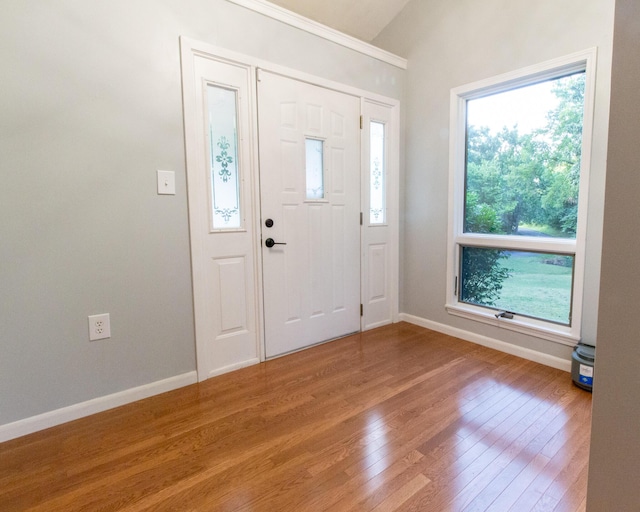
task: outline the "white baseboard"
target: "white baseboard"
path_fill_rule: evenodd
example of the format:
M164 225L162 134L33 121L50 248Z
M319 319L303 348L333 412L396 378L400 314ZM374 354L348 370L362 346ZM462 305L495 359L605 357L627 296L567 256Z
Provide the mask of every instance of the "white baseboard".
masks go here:
M377 328L392 324L395 322L391 319L387 320L385 320L366 325L363 327L362 332L363 332Z
M221 368L213 370L205 377L206 379L221 375L226 373L240 369L260 363L260 359L254 358L234 364Z
M97 413L159 394L192 384L197 383L197 373L193 371L184 374L105 396L100 397L76 404L0 426L0 442L6 441Z
M399 320L403 321L452 336L487 347L548 366L568 372L571 372L571 361L505 342L439 323L404 313L399 314Z

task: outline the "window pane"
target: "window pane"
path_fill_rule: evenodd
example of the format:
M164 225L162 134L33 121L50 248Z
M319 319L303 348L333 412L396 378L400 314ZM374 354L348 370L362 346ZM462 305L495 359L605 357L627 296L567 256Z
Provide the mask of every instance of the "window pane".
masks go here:
M574 257L569 255L551 254L471 247L462 247L461 268L460 301L515 313L521 315L545 320L566 325L571 325L571 301L572 297Z
M305 139L306 151L306 199L324 199L323 146L323 141L315 139Z
M386 221L385 216L385 206L386 186L385 179L386 175L385 162L385 124L377 122L370 122L370 224L382 224Z
M464 232L575 238L576 231L584 102L585 73L575 74L467 101L466 150L466 180Z
M239 228L241 224L239 192L240 191L237 144L237 120L236 91L231 90L208 84L207 91L207 97L209 120L209 143L212 191L212 220L214 229Z

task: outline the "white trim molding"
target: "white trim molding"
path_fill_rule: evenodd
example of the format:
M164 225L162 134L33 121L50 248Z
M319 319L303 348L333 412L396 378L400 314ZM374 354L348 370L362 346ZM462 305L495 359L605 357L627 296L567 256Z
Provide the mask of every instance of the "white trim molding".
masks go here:
M160 394L193 384L197 382L197 372L193 371L187 373L108 395L100 397L14 422L0 425L0 443L55 426L134 402L146 398Z
M253 358L248 360L237 363L220 368L215 369L209 372L205 378L206 379L221 375L226 373L244 368L250 366L258 364L261 362L261 358Z
M402 69L407 69L407 59L403 58L322 24L283 8L265 0L227 0L236 4L322 38L381 61Z
M405 313L401 313L398 320L403 321L458 338L489 348L522 358L567 372L571 372L571 361L558 357L515 345L471 332Z

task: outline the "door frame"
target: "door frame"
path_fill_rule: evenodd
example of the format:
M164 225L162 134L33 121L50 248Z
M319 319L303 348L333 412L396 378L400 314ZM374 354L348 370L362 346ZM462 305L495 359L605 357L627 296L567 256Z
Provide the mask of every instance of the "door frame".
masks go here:
M183 107L186 153L186 168L187 180L190 170L195 173L193 156L189 148L195 147L192 131L188 125L194 118L189 106L193 101L192 97L196 81L194 61L196 57L209 59L220 62L244 66L250 69L253 77L250 90L251 157L250 168L246 174L251 181L251 198L254 218L250 220L254 228L253 250L255 265L255 288L256 292L255 315L257 328L256 341L259 349L260 361L265 361L264 300L262 254L259 161L258 156L257 77L260 69L331 90L360 97L361 121L370 117L369 106L389 108L389 123L391 128L388 141L387 198L387 207L389 234L389 250L385 283L389 301L387 318L381 321L366 322L366 315L361 316L360 331L399 321L399 190L400 102L397 100L250 56L238 53L181 35L180 40ZM208 379L209 371L204 348L206 340L196 331L196 345L197 365L199 380ZM361 211L364 207L365 185L368 181L369 158L361 158ZM365 268L364 259L367 255L364 250L368 238L366 218L361 228L361 271ZM368 277L363 274L361 278L361 302L364 302L365 283ZM192 281L198 278L194 271L193 257L195 249L191 239ZM193 225L195 212L189 208L189 225ZM364 147L365 130L361 129L360 150ZM193 291L194 310L201 299Z

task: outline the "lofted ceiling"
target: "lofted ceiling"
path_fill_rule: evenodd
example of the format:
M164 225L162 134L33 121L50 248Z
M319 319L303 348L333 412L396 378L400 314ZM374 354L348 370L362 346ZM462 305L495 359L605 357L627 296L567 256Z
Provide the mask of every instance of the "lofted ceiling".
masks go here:
M328 26L364 41L371 42L382 30L386 25L390 23L410 0L270 0L272 3L305 17Z

